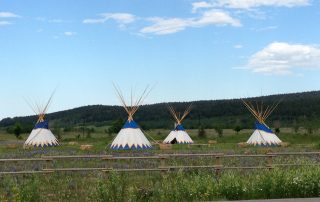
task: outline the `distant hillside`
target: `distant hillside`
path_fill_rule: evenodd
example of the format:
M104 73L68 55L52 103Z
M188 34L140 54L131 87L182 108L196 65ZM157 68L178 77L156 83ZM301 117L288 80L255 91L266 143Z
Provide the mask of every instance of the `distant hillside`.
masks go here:
M275 95L253 98L249 100L263 100L265 105L270 105L284 96L283 101L270 117L267 122L272 128L275 122L283 127L292 126L311 126L320 128L320 91L315 91L311 92L297 93L282 95ZM229 100L197 101L193 102L193 109L191 113L185 121L185 126L189 128L198 128L200 124L207 128L221 127L226 128L233 128L238 125L244 128L251 128L254 120L250 114L239 99L233 99ZM108 125L113 121L119 118L126 119L126 115L122 107L116 106L111 106L95 105L93 106L87 106L59 112L48 114L47 118L50 122L51 127L55 125L61 127L72 127L82 125ZM166 103L155 104L142 106L138 113L136 114L135 119L143 128L171 128L174 123L167 109ZM13 125L17 122L23 125L33 126L37 118L34 116L23 117L7 118L0 121L0 127L8 127ZM169 103L182 111L190 103Z

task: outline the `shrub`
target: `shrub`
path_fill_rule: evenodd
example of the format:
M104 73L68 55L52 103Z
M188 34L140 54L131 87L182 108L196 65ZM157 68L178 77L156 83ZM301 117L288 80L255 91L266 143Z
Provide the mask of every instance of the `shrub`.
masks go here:
M205 138L206 136L206 132L203 126L201 125L200 124L198 131L198 137L201 138Z
M218 135L218 137L221 137L219 138L223 137L223 129L220 127L217 126L214 128Z
M236 127L235 125L234 131L237 133L235 134L239 134L239 132L243 129L238 125Z
M17 139L20 139L20 137L22 130L21 125L18 123L16 123L16 124L13 131Z

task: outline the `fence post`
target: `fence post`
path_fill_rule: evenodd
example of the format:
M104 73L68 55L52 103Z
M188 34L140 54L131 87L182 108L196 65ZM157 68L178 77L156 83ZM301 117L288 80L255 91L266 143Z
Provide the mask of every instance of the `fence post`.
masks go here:
M45 164L45 168L48 169L50 168L50 165L49 165L51 161L52 160L46 159Z
M269 153L267 153L268 157L267 158L267 166L269 169L270 171L273 167L273 155Z
M47 158L49 157L42 156L41 158L45 160L44 165L43 171L44 169L48 170L49 169L53 169L53 164L52 166L53 160L52 158ZM51 162L51 167L50 165Z
M165 160L166 162L166 157L163 155L159 155L160 161L160 166L159 167L160 169L166 167L166 163ZM161 171L163 173L166 171Z
M105 159L104 157L105 162L104 165L105 169L107 169L112 170L113 168L112 164L109 163L112 162L113 158L113 157L111 154L109 157L108 155Z
M216 168L215 169L217 177L218 176L220 175L221 171L222 164L221 163L221 155L219 154L215 156L215 164Z

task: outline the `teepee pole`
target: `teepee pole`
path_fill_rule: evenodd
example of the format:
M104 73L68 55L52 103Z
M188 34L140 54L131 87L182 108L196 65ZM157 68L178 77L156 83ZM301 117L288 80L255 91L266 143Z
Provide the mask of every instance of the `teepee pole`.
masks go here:
M186 109L183 115L180 120L181 120L181 123L187 116L188 115L189 115L191 111L192 107L192 104L190 104Z
M35 114L36 115L38 115L38 113L37 113L35 108L30 104L26 98L24 98L25 101L30 108Z
M140 98L135 105L134 109L133 110L133 114L135 114L143 103L144 103L145 100L149 95L153 89L153 87L150 88L149 85L148 85L140 97Z
M180 124L180 120L177 114L177 113L172 106L169 105L168 107L171 114L177 123L178 124Z
M255 110L255 109L250 106L251 102L249 105L249 102L247 102L243 100L242 100L244 104L246 107L256 119L260 122L260 119Z
M122 93L120 89L113 83L114 89L115 89L118 96L117 96L123 107L129 116L130 116L131 111L127 105L126 104Z
M135 113L136 113L143 102L149 94L150 93L152 89L149 88L149 85L146 87L140 97L135 102L133 92L131 87L131 95L130 93L131 98L130 103L131 105L129 106L127 105L124 97L122 92L118 86L114 83L113 84L114 88L118 96L118 100L119 99L128 115L128 120L131 121L133 120L133 117Z
M281 101L280 99L278 103L277 101L277 103L272 109L269 114L265 117L267 119L274 111L282 101L282 98Z

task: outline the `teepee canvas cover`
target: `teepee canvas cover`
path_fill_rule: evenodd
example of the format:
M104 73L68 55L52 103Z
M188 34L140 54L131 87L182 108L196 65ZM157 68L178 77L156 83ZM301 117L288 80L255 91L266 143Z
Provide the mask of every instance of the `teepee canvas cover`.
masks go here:
M181 117L179 115L173 107L171 106L168 107L171 114L174 118L176 122L174 130L172 130L163 142L163 143L168 144L192 144L193 142L193 141L188 134L184 128L182 124L182 122L190 112L191 110L191 104L185 111Z
M257 120L255 124L255 130L247 142L247 144L254 145L265 146L269 146L280 145L282 141L276 136L270 128L266 125L265 121L271 114L274 111L281 101L277 102L279 103L274 103L272 106L268 106L264 109L262 101L261 104L260 108L257 102L256 104L256 108L251 102L242 100L244 104L247 108Z
M35 108L30 105L34 112L38 114L38 120L34 128L28 138L24 143L24 147L40 147L55 146L59 145L58 141L49 128L49 123L45 119L45 115L51 102L53 95L53 93L45 106L46 107L41 107L37 104Z
M136 113L146 97L150 93L151 89L149 89L149 87L146 88L140 97L140 98L133 102L133 97L131 92L131 106L128 106L126 103L122 93L118 87L114 86L117 92L119 98L124 108L128 115L128 119L116 137L113 141L110 148L114 150L129 150L129 149L133 150L148 149L152 147L151 144L145 136L142 131L138 125L133 119L133 115Z

